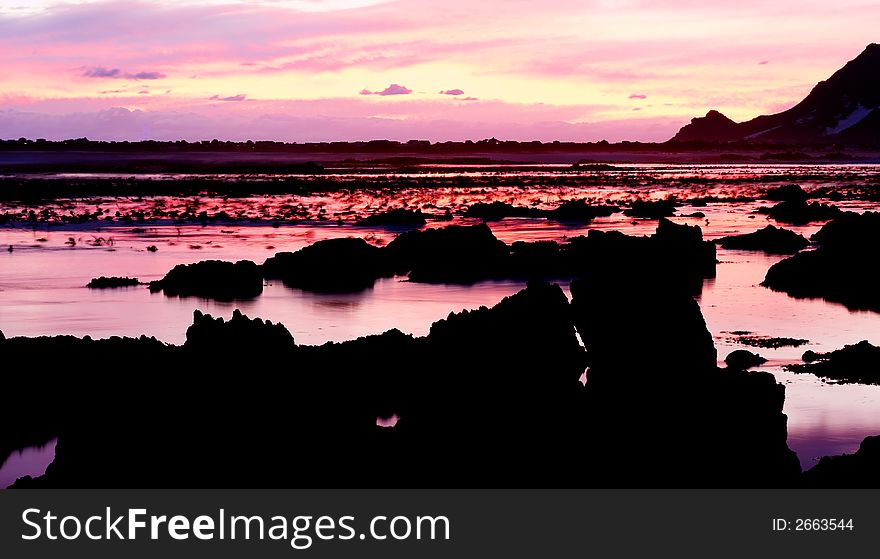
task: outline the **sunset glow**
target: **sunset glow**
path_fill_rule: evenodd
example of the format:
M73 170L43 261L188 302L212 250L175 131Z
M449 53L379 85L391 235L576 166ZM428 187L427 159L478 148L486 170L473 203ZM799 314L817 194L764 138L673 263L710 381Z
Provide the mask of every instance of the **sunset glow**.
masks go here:
M648 2L644 0L555 0L550 7L521 0L466 2L458 0L284 0L82 1L70 2L7 0L0 2L0 136L58 139L86 136L93 139L264 139L303 141L423 138L438 141L492 137L525 140L665 140L690 119L714 107L737 121L787 108L876 38L880 4L779 1L708 5L691 0Z

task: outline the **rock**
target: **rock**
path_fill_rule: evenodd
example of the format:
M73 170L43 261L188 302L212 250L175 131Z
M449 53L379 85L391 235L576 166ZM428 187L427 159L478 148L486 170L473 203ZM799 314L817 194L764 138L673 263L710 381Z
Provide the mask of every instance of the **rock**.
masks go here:
M830 220L838 216L842 213L836 206L823 204L816 202L810 203L800 200L798 201L784 201L777 204L768 210L768 216L780 223L786 223L794 225L806 225L813 222Z
M393 240L384 250L390 263L398 274L408 273L411 281L422 283L443 283L468 284L502 275L509 255L508 247L494 236L488 226L484 224L469 226L451 225L441 229L431 229L403 233Z
M759 355L745 350L734 350L725 358L725 362L729 368L737 370L744 370L759 366L767 362L767 360Z
M260 295L263 289L262 275L259 266L250 261L229 262L214 260L209 260L187 265L177 265L160 280L150 282L149 287L151 292L163 291L166 296L195 297L225 301L254 298Z
M606 217L621 211L620 207L608 205L592 205L587 203L586 200L570 200L561 203L557 208L546 212L547 217L554 220L564 222L580 222L587 223L598 217Z
M239 347L241 352L281 351L291 349L295 346L293 337L284 325L262 320L258 318L250 319L235 309L230 320L225 322L221 316L216 319L197 310L194 311L193 324L187 329L184 347L188 350L207 351L216 351L223 359L227 359L227 353Z
M805 202L810 196L804 191L800 185L794 184L788 184L782 186L770 188L765 192L764 199L779 202Z
M819 353L811 351L805 352L803 356L804 364L794 364L785 367L797 373L808 373L831 380L850 383L880 384L880 348L864 340L856 344L848 345L841 349L826 353Z
M393 275L392 271L386 263L383 250L358 238L339 238L320 241L292 253L288 252L279 253L263 262L263 273L267 279L280 279L287 286L314 292L339 293L359 292L372 287L377 279Z
M774 337L755 334L749 332L737 331L735 332L730 332L732 341L736 343L752 347L766 348L770 348L774 349L782 347L797 347L809 343L809 340L803 339L784 337Z
M780 291L797 298L822 298L829 301L840 303L852 310L871 310L880 313L880 291L876 287L880 281L880 269L875 264L872 254L880 241L880 214L868 212L864 214L845 214L824 226L811 238L819 245L816 250L801 252L774 265L768 270L762 285L776 291Z
M486 221L495 221L510 217L529 217L536 218L545 216L545 212L539 209L522 206L516 206L500 201L494 201L490 203L481 202L470 205L465 212L466 217L482 219Z
M135 286L141 284L137 278L123 277L108 277L102 276L100 277L91 279L87 286L87 287L97 289L113 288Z
M670 217L674 216L677 209L673 200L661 200L657 201L634 201L631 206L623 212L625 216L656 219L663 217Z
M864 439L855 453L829 457L823 457L813 468L803 473L803 484L808 487L837 488L852 488L863 489L880 487L880 436L869 436Z
M720 486L775 487L795 485L801 470L797 457L786 445L786 418L783 411L784 389L770 374L717 368L715 347L698 306L684 285L643 280L652 273L633 274L604 266L571 285L573 315L588 355L586 424L594 426L584 444L584 469L597 485L612 482L619 486ZM661 461L645 459L650 456L664 457Z
M31 481L34 487L201 487L224 486L270 487L291 486L306 478L319 485L344 477L353 483L398 486L408 483L399 472L417 470L438 479L443 486L480 485L500 486L551 479L578 480L580 445L570 443L585 429L576 421L584 395L577 379L585 366L564 294L558 286L534 284L492 308L454 314L434 325L428 337L414 338L396 331L323 346L297 346L285 328L235 313L228 322L196 312L183 347L166 346L147 340L90 341L72 338L17 339L3 343L3 356L11 361L33 354L46 354L39 404L25 400L0 408L0 419L17 431L52 417L57 430L56 459L46 475ZM60 361L125 364L124 375L115 367L99 367L84 374L58 367ZM33 374L9 380L17 394L37 385ZM377 429L376 418L396 415L401 419L394 429ZM27 409L41 409L29 422L10 421ZM98 388L112 384L118 397L110 398Z
M158 248L154 245L150 245L146 247L146 251L154 253L158 251Z
M764 228L752 233L719 238L715 242L725 249L765 251L769 254L793 254L808 246L809 242L806 238L792 231L768 225Z
M426 218L420 209L415 210L405 209L393 209L380 213L372 215L357 222L358 225L365 226L388 226L411 227L423 227L426 223Z

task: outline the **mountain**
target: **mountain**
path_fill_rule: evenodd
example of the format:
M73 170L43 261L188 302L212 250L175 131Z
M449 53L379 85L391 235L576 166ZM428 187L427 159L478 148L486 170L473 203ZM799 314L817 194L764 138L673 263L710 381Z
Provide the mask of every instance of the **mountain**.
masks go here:
M704 117L695 118L673 137L671 141L752 141L786 143L819 143L828 142L873 143L880 142L880 44L870 44L858 57L850 61L828 79L817 84L806 98L792 108L777 114L760 116L746 122L736 123L713 109Z

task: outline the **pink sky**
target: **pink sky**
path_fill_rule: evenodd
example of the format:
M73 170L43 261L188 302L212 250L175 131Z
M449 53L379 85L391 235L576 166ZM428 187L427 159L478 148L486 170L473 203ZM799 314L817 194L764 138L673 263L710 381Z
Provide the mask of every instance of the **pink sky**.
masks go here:
M737 121L787 108L805 96L813 86L879 38L880 4L860 1L768 0L711 3L695 0L479 0L252 0L98 1L0 0L0 138L184 139L269 139L291 141L394 139L464 140L491 137L524 140L665 140L692 118L714 107Z

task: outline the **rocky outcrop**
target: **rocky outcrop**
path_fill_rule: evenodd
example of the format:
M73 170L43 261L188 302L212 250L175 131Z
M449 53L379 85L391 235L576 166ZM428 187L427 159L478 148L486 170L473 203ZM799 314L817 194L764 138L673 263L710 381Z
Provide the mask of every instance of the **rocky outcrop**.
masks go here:
M383 250L358 238L339 238L320 241L292 253L288 252L279 253L265 261L263 265L263 273L267 279L280 279L286 286L299 288L306 291L334 293L356 292L371 288L378 278L391 276L392 272L385 260Z
M805 202L809 197L808 193L804 191L800 185L794 184L788 184L782 186L770 188L765 192L764 199L777 202Z
M842 212L835 206L813 202L799 201L787 201L781 202L772 207L767 210L767 215L778 222L796 225L806 225L813 222L824 221L830 220L839 216Z
M274 324L270 321L264 321L258 318L250 319L235 309L230 320L226 321L221 317L215 318L198 310L194 310L193 323L186 331L186 341L183 347L188 350L208 352L213 351L222 356L231 351L254 352L268 351L275 352L290 349L295 346L293 336L282 324Z
M836 488L856 488L860 489L880 487L880 436L869 436L864 439L855 453L828 457L824 457L812 468L803 474L803 484L809 487Z
M599 269L584 279L572 283L572 307L577 328L587 349L590 366L585 387L588 398L588 424L598 426L591 433L585 466L597 480L628 480L618 484L625 487L682 486L781 486L795 484L800 468L796 455L786 446L786 417L782 412L785 390L770 374L718 369L716 351L698 306L685 288L673 285L641 281L652 273L644 269L640 275L620 275L615 269ZM664 457L659 462L647 457Z
M654 219L674 216L677 209L674 201L668 200L661 200L657 201L636 201L632 203L630 207L623 212L625 216Z
M811 238L819 247L812 251L801 252L772 266L768 271L762 285L776 291L781 291L798 298L821 298L842 304L851 309L880 311L880 292L876 287L880 281L880 272L871 256L871 251L880 245L880 213L867 212L863 214L846 213L827 224Z
M787 365L786 368L798 373L809 373L827 379L839 382L880 384L880 347L870 344L866 339L856 344L844 346L844 348L825 353L819 353L811 351L804 352L802 364Z
M741 250L763 251L769 254L793 254L808 246L809 242L805 237L792 231L768 225L764 228L752 233L719 238L715 242L723 248Z
M108 277L102 276L100 277L91 279L87 286L88 287L94 289L102 289L124 287L136 286L140 284L139 280L136 278L122 277Z
M451 225L441 229L431 229L402 233L383 249L388 260L398 274L408 274L411 281L422 283L445 283L468 284L498 276L504 270L509 254L508 247L494 236L488 226L484 224L469 226Z
M765 364L767 360L759 355L745 350L735 350L725 357L725 362L728 367L735 370L745 370Z
M606 217L612 215L621 211L621 208L611 205L594 205L590 204L585 200L569 200L563 202L557 207L546 212L546 216L550 219L562 222L567 222L588 223L598 217Z
M228 301L253 298L259 296L263 289L263 279L259 266L250 261L229 262L214 260L209 260L187 265L177 265L160 280L150 282L149 287L151 292L163 291L166 296L195 297Z
M426 217L420 209L413 210L401 208L399 209L393 209L380 213L375 214L358 221L357 224L363 226L381 226L404 227L413 227L417 228L426 225Z
M545 216L545 212L541 209L522 206L517 206L499 201L482 202L471 204L465 211L464 216L471 218L477 218L486 221L495 221L510 217L522 217L539 218Z

